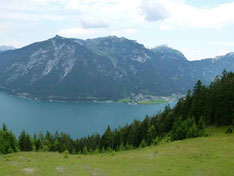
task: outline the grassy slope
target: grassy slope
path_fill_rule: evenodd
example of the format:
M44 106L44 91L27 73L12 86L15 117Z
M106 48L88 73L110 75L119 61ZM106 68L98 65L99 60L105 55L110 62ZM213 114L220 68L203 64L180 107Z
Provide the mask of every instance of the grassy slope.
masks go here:
M43 176L104 176L106 175L113 176L184 176L234 176L234 134L225 134L223 129L219 128L214 131L211 136L167 143L152 147L130 151L117 152L114 155L109 153L93 155L69 155L69 158L64 158L64 154L50 153L17 153L4 156L0 156L0 176L20 176L24 175ZM30 173L30 169L34 169L32 173Z
M147 105L152 104L160 104L167 103L167 101L166 100L156 99L158 100L150 101L151 100L143 101L139 101L138 104L143 104Z
M117 102L122 103L127 103L131 101L131 99L129 98L125 98L117 100Z

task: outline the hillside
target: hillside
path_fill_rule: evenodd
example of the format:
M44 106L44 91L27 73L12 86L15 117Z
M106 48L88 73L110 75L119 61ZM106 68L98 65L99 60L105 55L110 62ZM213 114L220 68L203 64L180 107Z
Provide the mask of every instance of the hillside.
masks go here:
M55 176L59 175L64 176L74 176L78 175L89 176L118 176L122 175L127 176L156 176L154 175L163 176L167 175L180 176L186 175L195 176L233 176L234 170L234 149L234 134L225 134L225 128L219 128L212 131L211 136L166 143L151 147L129 151L88 155L70 155L65 159L64 154L52 153L42 153L38 152L34 153L17 153L0 156L0 176L19 176L32 175Z
M19 94L30 97L34 97L47 100L49 99L70 101L68 100L79 101L86 100L90 101L99 100L116 100L139 94L161 96L168 96L174 93L184 93L193 86L199 78L206 86L213 81L216 75L221 74L224 68L228 71L234 71L234 56L231 52L225 56L197 61L188 61L181 52L173 49L166 46L162 46L151 49L147 48L133 40L113 36L84 40L69 38L65 38L58 35L50 39L41 42L37 42L19 49L4 52L0 53L0 88L14 94Z

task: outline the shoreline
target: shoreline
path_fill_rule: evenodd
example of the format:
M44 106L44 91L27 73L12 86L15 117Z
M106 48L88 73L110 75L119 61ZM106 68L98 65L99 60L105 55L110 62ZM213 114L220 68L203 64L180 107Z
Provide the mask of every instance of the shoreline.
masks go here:
M148 95L146 96L159 97L159 99L151 100L146 99L136 100L135 97L131 97L131 98L128 97L120 99L115 100L111 100L106 98L101 98L100 100L96 99L93 97L85 97L87 98L81 97L72 97L74 98L68 97L52 97L54 98L48 97L44 97L42 98L39 96L32 95L28 93L17 92L17 91L1 87L0 86L0 91L12 96L13 96L29 100L31 100L39 102L47 102L66 103L77 103L75 104L82 103L117 103L135 105L149 105L166 104L170 103L177 102L179 98L180 98L184 95L181 94L177 95L178 94L174 94L174 97L175 98L171 98L173 95L169 96L160 96ZM127 99L129 101L121 101Z

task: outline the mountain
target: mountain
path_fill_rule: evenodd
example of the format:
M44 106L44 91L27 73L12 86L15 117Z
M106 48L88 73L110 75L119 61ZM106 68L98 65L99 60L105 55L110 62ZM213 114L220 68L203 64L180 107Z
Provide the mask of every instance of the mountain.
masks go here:
M7 50L11 50L16 49L14 47L10 46L0 46L0 52L7 51Z
M200 78L204 82L208 84L211 80L215 80L214 79L218 74L219 76L224 69L225 69L228 71L234 71L234 53L229 53L223 56L218 56L214 58L210 58L192 62L192 67L191 71L194 76L196 74L198 78Z
M234 70L234 55L231 53L224 56L213 59L207 59L199 61L188 61L181 52L170 48L166 46L160 46L152 49L148 49L135 41L124 38L120 38L113 36L84 40L70 38L66 38L56 35L55 37L45 41L37 42L22 48L0 53L0 87L3 89L15 94L24 93L24 95L31 96L43 99L68 100L106 100L110 99L115 100L139 93L150 95L162 95L166 96L175 93L185 93L199 78L206 84L209 84L225 68L229 71Z

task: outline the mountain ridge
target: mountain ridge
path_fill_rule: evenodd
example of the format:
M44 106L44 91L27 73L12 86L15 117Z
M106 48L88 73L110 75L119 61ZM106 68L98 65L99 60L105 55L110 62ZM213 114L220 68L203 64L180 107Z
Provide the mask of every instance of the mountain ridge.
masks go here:
M6 46L2 45L1 47L0 45L0 52L3 52L9 50L14 50L15 48L11 46Z
M111 99L115 100L129 96L132 94L158 95L167 96L176 93L185 93L200 78L205 84L209 84L213 79L225 69L232 72L234 69L234 55L230 53L224 56L220 56L220 59L208 59L197 61L188 61L182 52L165 46L161 46L151 49L147 48L133 40L122 37L110 36L84 40L72 38L67 38L56 35L55 37L39 42L34 43L19 49L9 51L0 53L0 88L12 90L11 92L26 93L34 97L45 99L74 100L81 101L86 100L90 101L97 100L106 100Z

